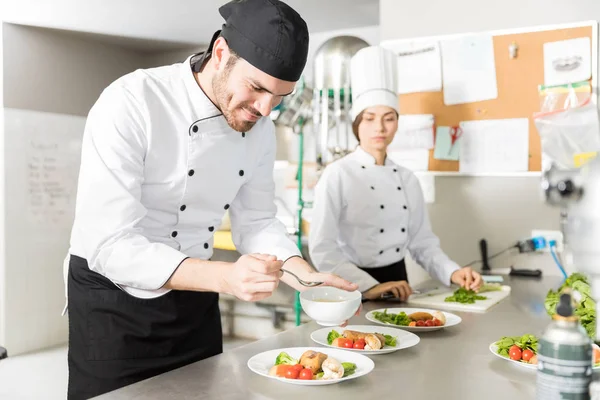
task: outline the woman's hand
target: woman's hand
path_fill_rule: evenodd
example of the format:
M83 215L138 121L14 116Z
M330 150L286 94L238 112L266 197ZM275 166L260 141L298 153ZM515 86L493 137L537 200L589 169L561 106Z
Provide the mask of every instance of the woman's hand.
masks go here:
M392 293L394 297L398 298L403 301L407 300L410 295L412 294L412 290L407 281L389 281L391 282L382 283L377 285L363 293L363 297L370 300L374 300L380 297L385 293Z
M482 283L481 275L470 267L463 267L452 274L451 278L451 282L465 288L477 291L480 287Z

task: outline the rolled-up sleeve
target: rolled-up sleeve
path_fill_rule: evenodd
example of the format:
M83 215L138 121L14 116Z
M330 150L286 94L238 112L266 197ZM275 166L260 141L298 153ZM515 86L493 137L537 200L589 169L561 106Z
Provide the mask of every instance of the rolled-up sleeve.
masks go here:
M91 269L103 275L126 290L130 288L146 290L157 290L163 286L181 262L185 259L186 255L164 243L150 242L138 224L148 212L141 201L141 189L144 179L144 161L148 142L145 132L145 110L124 87L113 84L105 90L89 113L83 138L81 167L78 187L74 233L85 254L77 254L86 258ZM156 296L156 293L142 296Z
M266 126L266 131L261 133L264 139L264 151L257 162L257 166L249 180L241 187L231 205L230 213L232 234L232 238L237 250L242 254L259 253L274 255L279 259L284 261L291 257L301 255L300 251L288 235L285 226L276 218L277 208L274 201L275 197L275 186L273 173L276 149L275 132L273 124L269 122Z
M425 201L421 187L417 177L412 172L406 179L408 188L406 192L410 194L409 203L410 211L409 240L408 249L413 259L427 271L430 275L446 285L450 285L451 274L461 268L445 254L441 248L439 239L433 232L431 228Z

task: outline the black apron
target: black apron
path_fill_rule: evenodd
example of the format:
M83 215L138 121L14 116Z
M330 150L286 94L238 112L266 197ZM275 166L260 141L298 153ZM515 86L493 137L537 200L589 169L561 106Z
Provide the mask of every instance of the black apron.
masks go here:
M172 291L155 299L140 299L127 294L105 277L90 270L85 259L71 255L68 278L69 345L68 354L69 379L67 396L69 400L87 399L218 354L222 352L222 328L217 293L182 291Z
M376 280L380 283L384 283L392 281L408 281L405 260L403 259L395 263L387 266L370 268L360 268L366 272L370 275Z

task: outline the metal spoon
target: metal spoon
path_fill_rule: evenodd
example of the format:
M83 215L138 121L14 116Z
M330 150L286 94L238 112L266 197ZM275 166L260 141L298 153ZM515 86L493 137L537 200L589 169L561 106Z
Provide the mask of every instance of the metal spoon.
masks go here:
M306 287L315 287L320 285L324 283L325 282L313 282L305 281L299 278L298 276L291 272L287 270L283 269L281 269L282 272L287 273L291 275L302 285Z

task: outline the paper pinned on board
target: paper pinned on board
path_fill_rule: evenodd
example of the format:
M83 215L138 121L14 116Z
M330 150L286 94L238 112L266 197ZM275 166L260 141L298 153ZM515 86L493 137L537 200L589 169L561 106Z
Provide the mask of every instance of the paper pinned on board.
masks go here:
M398 130L392 142L389 147L390 151L413 149L432 149L434 146L434 116L430 114L424 114L420 115L401 115L398 121Z
M388 151L387 156L393 161L397 164L406 168L414 172L419 171L428 171L429 165L429 150L425 149L411 149L409 150L404 150Z
M580 38L554 42L544 43L544 84L550 86L559 85L578 82L590 79L591 75L591 45L589 36Z
M450 40L441 41L442 67L444 103L450 105L468 103L493 99L498 97L493 41L492 35L472 35Z
M467 121L459 123L463 131L460 143L460 163L459 170L463 173L491 173L514 172L528 172L529 158L529 121L526 117L516 119L485 120L479 121Z
M460 147L460 137L457 138L454 144L452 144L451 129L450 127L438 126L436 132L434 158L440 160L451 160L455 161L459 159Z
M382 42L381 46L392 50L398 57L398 92L402 94L422 92L438 92L442 90L442 82L441 59L440 47L438 42L408 41L396 41Z

